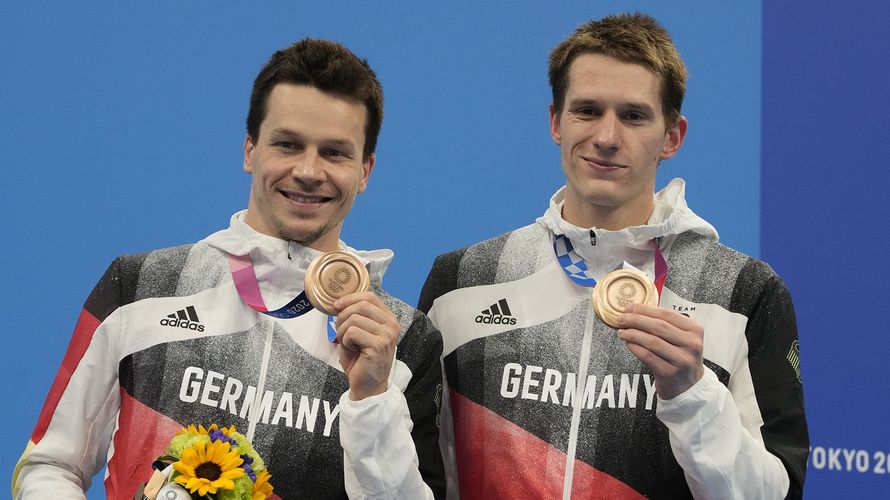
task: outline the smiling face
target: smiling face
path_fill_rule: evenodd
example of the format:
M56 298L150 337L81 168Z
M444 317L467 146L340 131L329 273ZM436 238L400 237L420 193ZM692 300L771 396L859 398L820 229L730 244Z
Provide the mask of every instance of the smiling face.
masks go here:
M568 222L581 227L596 227L615 230L646 222L654 206L654 185L658 162L674 156L681 146L687 127L686 119L682 117L666 128L660 98L660 78L643 65L625 62L601 54L588 53L577 56L570 66L566 94L562 110L551 108L550 119L552 139L560 146L562 168L567 179L563 216Z
M267 111L255 142L248 135L244 147L244 170L253 176L249 202L245 221L258 232L304 245L322 251L336 250L343 221L350 210L357 194L364 191L375 160L374 154L363 160L365 133L366 110L363 104L323 92L312 86L281 83L275 86L267 98Z

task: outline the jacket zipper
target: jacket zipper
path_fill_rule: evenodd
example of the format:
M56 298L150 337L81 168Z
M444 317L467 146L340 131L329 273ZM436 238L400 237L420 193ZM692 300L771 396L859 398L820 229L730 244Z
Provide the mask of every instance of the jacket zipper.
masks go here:
M248 428L246 435L248 440L253 441L257 424L261 414L261 404L265 390L265 386L270 358L275 322L271 318L265 321L267 326L266 331L266 335L263 354L261 362L259 375L256 392L249 415Z
M265 390L265 383L267 378L269 362L271 354L275 322L272 318L265 318L259 313L255 313L259 321L265 319L266 329L264 348L257 385L257 389L251 409L248 416L248 429L245 435L249 441L253 441L257 424L261 415L261 405ZM290 253L288 248L288 264L285 278L291 274L292 268L295 264L291 258ZM278 303L280 293L282 293L280 287L277 292L273 303Z
M567 500L571 498L574 466L579 430L581 411L583 405L584 393L589 367L593 330L593 318L592 301L587 299L587 308L585 326L575 390L572 405L573 410L571 419L564 480L563 499Z

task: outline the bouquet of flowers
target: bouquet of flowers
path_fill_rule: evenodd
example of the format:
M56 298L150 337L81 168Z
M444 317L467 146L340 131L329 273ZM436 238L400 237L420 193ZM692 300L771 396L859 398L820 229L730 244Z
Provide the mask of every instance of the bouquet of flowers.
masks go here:
M272 494L273 488L269 481L271 476L265 467L264 462L244 435L236 431L234 426L220 428L215 423L205 429L201 424L196 428L193 423L174 436L165 452L154 464L156 472L145 489L145 498L184 498L218 500L264 500ZM176 496L164 492L175 492Z

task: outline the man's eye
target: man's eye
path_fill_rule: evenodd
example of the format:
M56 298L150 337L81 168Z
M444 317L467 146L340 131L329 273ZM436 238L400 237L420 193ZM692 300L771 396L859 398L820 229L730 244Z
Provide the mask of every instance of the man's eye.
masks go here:
M576 114L582 117L588 118L593 117L599 116L599 111L595 108L590 108L584 107L586 108L580 108L575 111Z
M641 121L645 119L646 117L642 113L634 112L630 112L625 115L625 118L630 121Z
M331 148L325 148L321 150L322 155L330 157L335 157L346 156L346 154L342 151L337 149Z
M300 149L300 145L297 143L285 141L280 141L273 144L277 147L287 150L295 151Z

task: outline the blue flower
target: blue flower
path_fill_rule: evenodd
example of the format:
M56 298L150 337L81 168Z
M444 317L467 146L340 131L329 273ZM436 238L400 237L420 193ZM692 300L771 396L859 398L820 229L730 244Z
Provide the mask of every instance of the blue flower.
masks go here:
M242 467L250 478L252 482L256 482L256 473L252 470L251 465L253 463L253 459L247 455L240 455L243 460Z
M218 441L226 442L233 446L238 446L237 441L224 434L222 430L214 429L209 432L209 435L211 442Z

